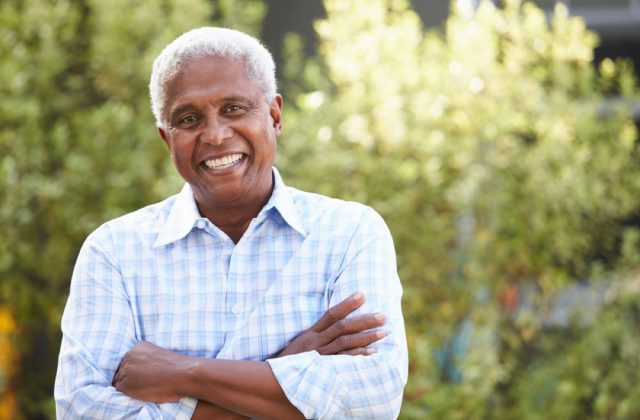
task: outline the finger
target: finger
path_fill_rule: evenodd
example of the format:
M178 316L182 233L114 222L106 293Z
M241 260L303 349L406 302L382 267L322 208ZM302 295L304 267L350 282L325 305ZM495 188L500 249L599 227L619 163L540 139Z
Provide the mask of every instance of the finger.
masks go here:
M318 351L319 353L325 355L333 355L359 348L363 348L387 336L387 332L383 330L374 330L372 331L368 331L355 334L343 335L327 345L322 347Z
M323 315L311 328L313 331L322 332L344 318L364 303L364 295L360 292L356 292L341 302L327 310Z
M329 343L335 340L339 337L351 334L362 332L366 330L382 326L387 318L381 313L376 313L372 314L366 314L343 319L338 321L321 333L320 332L323 342Z
M351 350L342 351L338 354L342 355L346 355L357 356L357 355L368 356L377 353L377 351L375 348L371 348L357 347L359 348L349 349Z

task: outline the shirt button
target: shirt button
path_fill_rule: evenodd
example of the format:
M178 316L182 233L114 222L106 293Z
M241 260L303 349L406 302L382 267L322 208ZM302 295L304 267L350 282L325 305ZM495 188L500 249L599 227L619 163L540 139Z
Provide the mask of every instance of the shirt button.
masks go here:
M242 308L242 305L238 303L237 303L232 306L231 311L233 314L237 314L241 312Z
M206 225L205 221L201 219L199 220L198 220L196 224L197 228L202 229L204 229Z

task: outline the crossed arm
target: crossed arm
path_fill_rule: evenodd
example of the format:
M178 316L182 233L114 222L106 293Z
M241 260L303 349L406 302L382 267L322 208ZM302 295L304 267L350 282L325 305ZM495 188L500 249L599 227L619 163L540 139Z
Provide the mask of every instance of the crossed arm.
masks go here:
M192 418L197 419L215 418L226 419L239 419L248 417L269 418L304 418L300 412L289 402L267 362L211 359L185 356L159 347L147 342L139 342L125 355L113 378L113 386L119 391L138 400L161 403L175 401L183 397L193 397L199 400ZM375 349L368 346L384 337L387 332L377 329L385 323L384 314L368 314L345 318L364 303L364 295L356 293L330 309L313 326L296 337L278 356L285 356L314 350L323 355L343 354L367 356L375 353Z

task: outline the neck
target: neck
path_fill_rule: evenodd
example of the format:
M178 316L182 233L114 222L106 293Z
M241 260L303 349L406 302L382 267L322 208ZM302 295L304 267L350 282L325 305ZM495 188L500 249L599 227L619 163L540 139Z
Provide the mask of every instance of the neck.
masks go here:
M202 216L206 217L216 226L224 232L237 244L248 228L251 222L259 213L266 204L271 196L272 189L267 194L248 205L244 204L229 203L208 205L203 203L197 202L198 208Z

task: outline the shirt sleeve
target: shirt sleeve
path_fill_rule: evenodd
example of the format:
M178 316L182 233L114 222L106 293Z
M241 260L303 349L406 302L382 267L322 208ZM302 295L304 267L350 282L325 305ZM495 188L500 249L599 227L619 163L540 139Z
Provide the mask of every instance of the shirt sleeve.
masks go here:
M273 372L288 398L307 418L316 419L355 418L396 419L401 408L403 390L407 380L408 362L406 338L401 306L402 288L398 277L393 243L389 230L380 216L371 209L367 207L350 243L336 280L331 290L330 306L334 306L356 291L362 291L366 298L365 304L350 316L365 313L382 312L388 318L383 328L390 334L370 347L377 348L377 353L370 356L333 355L323 356L314 351L268 360Z
M106 419L190 419L198 400L186 398L174 403L155 404L133 399L118 391L111 385L114 374L125 353L137 342L131 306L117 264L104 249L112 249L108 229L103 227L88 237L81 250L72 277L70 294L62 318L62 329L63 335L54 390L57 419L95 418Z

